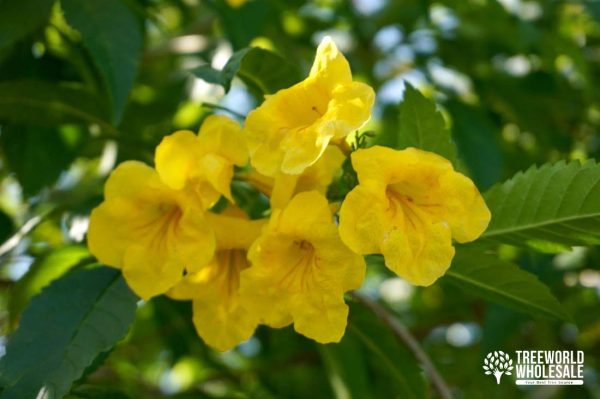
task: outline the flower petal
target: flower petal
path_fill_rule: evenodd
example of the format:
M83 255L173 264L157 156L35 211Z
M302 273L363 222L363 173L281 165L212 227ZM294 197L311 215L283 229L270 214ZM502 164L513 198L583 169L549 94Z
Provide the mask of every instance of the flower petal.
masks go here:
M248 161L248 150L242 132L240 125L234 120L223 115L211 115L206 118L201 127L198 137L203 152L217 154L227 159L229 162L239 166L245 165Z
M316 56L312 66L309 76L318 79L331 90L340 83L350 82L352 78L350 67L348 62L342 53L340 52L330 36L325 36L322 40L317 49Z
M128 247L124 257L123 274L128 284L135 293L146 301L152 297L166 292L183 278L183 273L184 265L176 262L169 262L168 256L166 252L161 250L149 251L147 247L140 245L133 245Z
M155 161L156 169L162 181L171 188L178 190L183 188L188 180L197 173L197 163L202 154L200 150L198 138L192 131L179 131L165 137L155 150Z

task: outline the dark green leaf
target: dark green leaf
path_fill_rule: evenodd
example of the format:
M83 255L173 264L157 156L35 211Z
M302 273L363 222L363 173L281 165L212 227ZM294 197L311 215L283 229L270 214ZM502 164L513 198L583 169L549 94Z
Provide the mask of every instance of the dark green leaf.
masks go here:
M143 37L139 21L133 12L119 0L62 0L61 4L67 21L81 33L84 44L88 49L98 69L106 84L111 98L113 121L119 122L137 73L138 60L141 53L143 42Z
M107 121L102 101L94 95L78 86L70 86L40 81L13 81L0 83L0 118L8 121L30 125L47 126L54 126L64 123L78 123L97 124L104 129L115 132Z
M367 399L372 398L367 365L363 350L357 338L350 334L346 334L338 344L323 345L319 347L321 355L327 370L332 389L337 399Z
M578 162L549 164L538 167L534 166L525 172L520 172L511 179L490 189L484 196L492 214L491 224L483 235L485 239L519 246L526 245L550 252L564 250L567 246L596 244L600 244L600 166L591 161L582 165Z
M390 136L382 136L380 139L380 144L399 149L403 149L409 147L413 147L436 153L448 159L454 164L456 160L456 150L449 131L446 126L443 116L437 111L435 103L424 96L407 82L404 95L404 99L400 106L399 126L399 130L396 135Z
M28 196L38 193L42 188L52 185L66 168L72 163L76 154L59 130L49 128L9 125L3 127L0 139L5 159L9 170L15 174L24 192Z
M374 391L374 397L426 398L424 379L420 367L410 352L405 348L382 322L369 310L362 306L352 305L350 311L349 328L348 332L358 339L366 350L368 361L374 371L372 375ZM388 392L381 392L380 390L390 386L389 381L395 390Z
M563 320L571 319L560 303L553 295L547 286L538 280L536 276L520 268L511 262L505 261L476 249L459 248L450 268L443 279L483 298L503 305L515 310L528 313L535 316L540 316Z
M104 267L93 269L76 271L53 283L32 300L22 317L19 328L9 339L6 349L6 354L0 361L0 375L1 399L35 399L41 390L47 393L49 398L61 398L68 392L71 385L93 361L97 355L109 349L124 336L135 315L137 298L130 290L118 271Z
M289 87L296 83L300 80L300 74L297 68L286 60L273 52L263 49L254 47L243 49L234 53L222 70L218 71L208 66L202 66L192 71L194 75L210 83L218 84L224 87L226 91L229 91L233 79L236 75L243 80L246 85L255 93L261 95L274 93L281 89Z
M48 18L55 0L4 0L0 2L0 50L25 36L41 26Z

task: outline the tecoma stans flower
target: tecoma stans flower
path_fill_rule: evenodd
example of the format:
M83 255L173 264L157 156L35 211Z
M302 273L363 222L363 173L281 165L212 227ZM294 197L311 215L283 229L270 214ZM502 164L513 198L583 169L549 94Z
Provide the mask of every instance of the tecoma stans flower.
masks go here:
M309 75L304 81L267 97L263 104L248 114L244 129L252 164L263 175L274 177L281 172L288 174L300 174L308 167L316 162L332 140L342 139L352 132L358 129L369 119L374 100L374 91L370 86L359 82L353 82L349 64L330 38L326 37L318 47L315 60Z
M358 150L352 154L352 164L358 175L359 184L345 198L340 211L340 234L343 241L354 251L361 254L383 253L387 267L412 284L426 286L431 284L447 270L454 255L452 238L461 243L472 241L481 235L490 221L490 213L481 195L470 179L454 170L450 162L442 157L432 153L413 148L398 150L376 146L371 148Z
M337 146L329 146L317 162L305 169L303 173L299 175L288 175L281 173L274 178L269 177L262 175L254 170L245 175L245 179L251 183L263 193L271 198L271 206L274 208L283 208L295 194L302 192L315 190L322 194L326 194L328 186L332 183L337 174L341 173L341 168L346 158L342 151Z
M239 297L239 284L240 272L250 266L246 256L247 250L260 233L266 220L248 220L242 210L231 208L222 214L207 213L207 219L216 234L217 249L214 257L207 266L197 272L189 274L169 292L169 296L178 299L191 299L193 303L193 322L198 333L208 345L222 351L230 349L249 338L253 333L260 318L249 311Z
M165 292L181 280L185 270L192 271L204 266L213 256L215 247L214 234L206 222L203 209L181 190L173 190L163 183L154 169L138 161L128 161L123 163L113 171L106 183L104 190L104 202L92 211L88 235L88 244L91 252L101 263L121 269L130 287L142 298L146 299Z
M222 194L233 203L230 188L234 165L243 166L248 162L248 153L239 124L226 116L218 115L211 115L203 122L198 136L190 131L178 131L164 138L156 150L155 159L156 169L160 177L166 185L176 190L183 189L197 196L206 210L215 204Z
M344 293L361 285L365 271L364 259L347 248L341 240L325 197L314 190L297 194L283 210L275 209L261 235L250 248L248 256L252 266L241 273L240 293L243 300L256 314L261 316L261 322L274 327L281 327L293 322L296 331L321 343L338 342L345 332L348 308L344 301Z

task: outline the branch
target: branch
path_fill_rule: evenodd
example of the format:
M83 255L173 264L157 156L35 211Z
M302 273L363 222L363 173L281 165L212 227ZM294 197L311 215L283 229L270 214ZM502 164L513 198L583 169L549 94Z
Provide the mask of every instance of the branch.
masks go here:
M452 395L449 388L431 360L422 348L417 340L411 333L406 326L399 321L395 316L380 304L357 292L352 292L350 295L367 307L390 328L392 332L399 340L403 342L421 364L426 374L429 378L442 399L452 399Z
M21 240L25 236L42 221L42 216L37 215L31 218L24 223L19 230L0 245L0 258L4 255L9 252L17 246Z

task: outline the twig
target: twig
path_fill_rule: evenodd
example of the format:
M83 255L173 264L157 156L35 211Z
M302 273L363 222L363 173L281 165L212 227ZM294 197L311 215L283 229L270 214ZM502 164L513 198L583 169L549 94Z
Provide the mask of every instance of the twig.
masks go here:
M1 257L16 247L24 236L25 236L36 226L42 221L42 216L38 215L31 218L24 223L19 230L5 241L0 247L0 257Z
M431 381L441 398L446 399L452 399L452 395L446 383L443 378L439 373L431 360L422 348L417 340L411 333L406 326L401 323L395 316L380 304L361 294L353 291L350 295L367 307L388 326L395 336L405 344L415 357L421 364L425 372Z
M202 102L202 107L205 107L210 109L214 109L221 110L227 112L241 120L245 120L246 116L242 114L228 108L224 106L207 102Z

